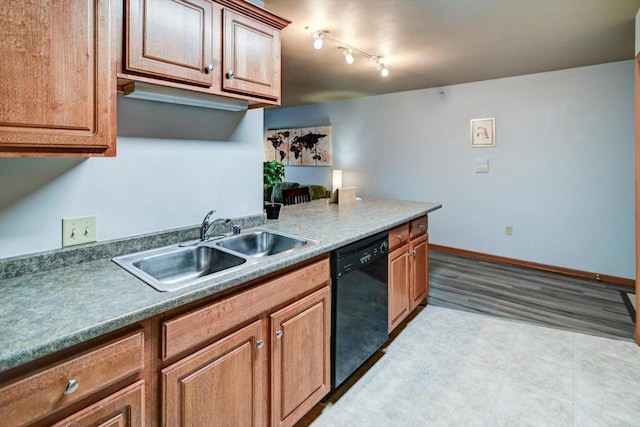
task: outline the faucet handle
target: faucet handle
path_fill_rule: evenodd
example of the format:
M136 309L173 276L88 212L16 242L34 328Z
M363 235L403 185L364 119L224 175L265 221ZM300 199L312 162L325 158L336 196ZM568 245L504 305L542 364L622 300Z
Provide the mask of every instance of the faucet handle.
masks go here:
M239 225L233 225L233 234L236 235L240 234L241 232L241 226Z
M200 230L200 241L204 241L210 225L209 220L212 214L216 212L215 210L210 210L206 215L202 222Z
M207 213L202 222L203 226L205 226L209 224L209 220L212 214L216 212L216 210L212 210Z

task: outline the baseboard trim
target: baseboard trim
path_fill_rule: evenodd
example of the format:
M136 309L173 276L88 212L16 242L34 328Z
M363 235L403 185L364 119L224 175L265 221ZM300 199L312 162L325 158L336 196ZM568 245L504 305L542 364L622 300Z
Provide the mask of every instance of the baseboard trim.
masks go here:
M491 261L504 263L549 272L561 274L568 276L604 282L628 287L635 288L635 280L621 277L607 275L591 272L571 269L516 259L494 255L429 243L429 248L449 253L471 257Z

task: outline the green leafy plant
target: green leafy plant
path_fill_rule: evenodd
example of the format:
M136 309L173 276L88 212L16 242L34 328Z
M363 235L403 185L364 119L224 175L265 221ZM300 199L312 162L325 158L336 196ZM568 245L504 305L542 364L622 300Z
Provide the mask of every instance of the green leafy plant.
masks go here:
M281 182L285 175L285 166L281 163L275 160L270 161L264 161L263 166L263 182L267 187L271 189L271 201L273 204L273 187L277 184Z

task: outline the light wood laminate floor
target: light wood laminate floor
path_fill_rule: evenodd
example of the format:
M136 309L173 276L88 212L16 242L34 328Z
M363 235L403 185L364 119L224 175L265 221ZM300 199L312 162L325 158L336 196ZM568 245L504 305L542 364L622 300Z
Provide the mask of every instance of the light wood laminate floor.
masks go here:
M582 279L458 255L430 249L429 257L430 281L429 304L438 306L510 319L519 320L566 330L631 341L635 326L620 294L621 290L633 290L631 288Z

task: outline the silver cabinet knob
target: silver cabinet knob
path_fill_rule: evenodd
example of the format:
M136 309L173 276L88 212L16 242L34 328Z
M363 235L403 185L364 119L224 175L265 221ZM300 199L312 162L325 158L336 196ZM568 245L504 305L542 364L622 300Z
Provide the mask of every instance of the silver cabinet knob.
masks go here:
M264 345L264 340L257 340L256 343L258 349L261 349Z
M230 79L234 77L234 73L233 70L228 70L230 71L227 71L226 75L227 79Z
M214 69L214 68L213 64L208 64L205 68L205 73L207 74L211 73Z
M398 240L402 241L404 238L404 236L400 234L400 235L397 236Z
M424 224L419 224L418 228L419 226L419 228L424 230L425 226Z
M69 395L75 392L76 392L79 387L79 383L78 381L74 379L70 379L66 384L64 389L63 392L65 395Z
M282 337L283 333L282 329L275 332L275 334L276 338L280 339Z

